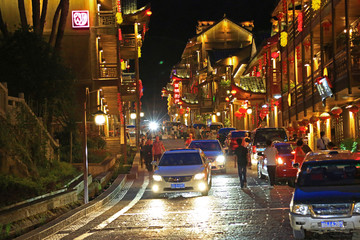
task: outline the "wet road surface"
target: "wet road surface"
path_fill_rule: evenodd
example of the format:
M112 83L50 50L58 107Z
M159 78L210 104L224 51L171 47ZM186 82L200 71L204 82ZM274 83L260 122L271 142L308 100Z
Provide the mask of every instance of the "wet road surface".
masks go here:
M186 193L166 195L154 199L150 190L150 175L144 171L138 179L129 181L115 199L102 209L89 215L85 218L80 219L70 226L46 239L183 239L293 239L292 232L288 219L289 205L293 189L285 185L278 185L273 189L269 188L266 180L258 179L254 169L248 171L248 189L239 188L239 181L231 158L228 163L226 174L214 174L212 187L207 197L196 193ZM331 234L313 236L312 239L359 239L346 234L338 235ZM182 147L183 140L164 140L166 148Z

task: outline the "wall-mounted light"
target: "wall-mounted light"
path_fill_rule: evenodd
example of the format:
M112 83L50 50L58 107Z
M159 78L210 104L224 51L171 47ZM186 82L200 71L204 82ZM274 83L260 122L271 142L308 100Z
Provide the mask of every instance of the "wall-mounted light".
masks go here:
M220 116L221 114L222 113L218 112L217 111L216 116Z
M252 114L252 108L248 108L247 110L247 114Z
M130 116L130 118L134 120L135 118L136 120L136 113L131 113Z

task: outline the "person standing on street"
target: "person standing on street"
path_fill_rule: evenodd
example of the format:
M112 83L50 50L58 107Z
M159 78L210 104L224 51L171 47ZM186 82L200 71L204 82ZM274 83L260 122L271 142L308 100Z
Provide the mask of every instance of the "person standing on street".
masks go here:
M146 167L149 172L151 172L153 171L152 160L153 155L152 153L152 149L153 147L151 137L148 137L148 138L145 144L142 149L143 149L143 154Z
M152 152L153 156L153 160L157 162L159 162L160 159L163 152L165 152L165 148L162 141L161 142L159 136L156 136L155 141L153 143Z
M146 143L146 140L145 135L142 135L140 142L140 155L141 167L143 167L145 159L144 161L144 147Z
M328 139L325 135L325 132L323 131L320 132L320 137L317 141L317 146L318 150L326 150L329 142L330 142L329 137Z
M272 189L275 183L276 164L276 160L278 156L278 152L276 148L272 145L272 141L271 140L267 140L266 143L267 146L264 152L264 156L267 160L267 169L269 177L270 187Z
M246 168L248 163L248 157L247 159L248 154L248 150L242 143L243 140L241 138L237 139L238 147L234 150L237 162L238 168L238 173L240 181L241 188L246 188L247 186L246 172Z
M304 144L302 140L298 140L296 144L297 144L297 147L295 149L294 159L294 163L299 163L301 165L304 160L305 156L305 152L303 150L303 144Z
M190 144L194 139L193 140L193 136L190 132L189 136L185 142L185 146L188 147Z

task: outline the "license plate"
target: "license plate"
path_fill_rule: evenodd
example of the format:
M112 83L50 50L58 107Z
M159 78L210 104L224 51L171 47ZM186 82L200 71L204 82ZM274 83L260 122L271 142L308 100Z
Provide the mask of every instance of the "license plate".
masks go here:
M343 221L327 221L325 222L321 222L321 227L324 228L343 228L344 226Z
M171 184L171 188L174 189L176 189L185 188L185 184Z

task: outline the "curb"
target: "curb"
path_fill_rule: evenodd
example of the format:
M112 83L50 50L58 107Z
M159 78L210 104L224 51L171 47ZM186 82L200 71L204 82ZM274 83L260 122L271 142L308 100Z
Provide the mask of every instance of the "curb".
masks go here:
M29 232L14 239L17 240L30 239L42 239L53 234L77 220L98 209L113 199L116 195L123 187L127 179L127 174L120 174L116 179L110 187L103 193L97 198L93 201L72 210L40 227Z

